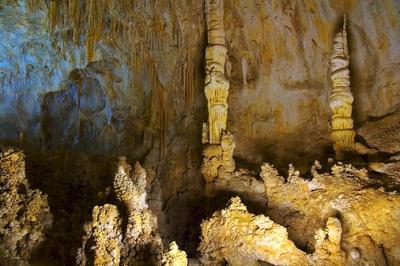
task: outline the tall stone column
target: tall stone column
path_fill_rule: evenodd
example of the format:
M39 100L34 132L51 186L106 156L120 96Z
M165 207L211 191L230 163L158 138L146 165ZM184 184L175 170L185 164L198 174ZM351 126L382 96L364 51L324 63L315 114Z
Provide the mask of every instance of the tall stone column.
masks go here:
M349 152L354 150L354 138L355 136L354 125L352 117L352 104L354 100L353 96L351 92L350 83L349 58L347 39L346 17L344 17L343 27L341 31L337 33L334 39L333 52L331 59L331 77L333 85L333 88L329 98L329 104L333 113L332 120L332 127L331 138L334 143L334 148L337 159L341 158L344 152Z
M210 144L220 144L222 132L226 131L228 105L227 100L229 92L229 82L225 76L225 68L227 49L225 42L225 34L223 22L223 0L205 0L208 38L208 45L206 49L206 66L205 93L208 103L208 140Z

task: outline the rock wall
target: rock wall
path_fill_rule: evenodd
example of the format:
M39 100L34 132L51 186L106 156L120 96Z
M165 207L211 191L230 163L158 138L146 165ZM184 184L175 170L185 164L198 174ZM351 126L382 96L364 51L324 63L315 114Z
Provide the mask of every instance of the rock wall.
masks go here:
M237 141L237 155L245 160L260 163L267 160L282 165L279 161L291 161L299 166L303 160L315 159L328 152L331 146L328 139L330 128L330 112L327 98L332 87L329 75L329 68L333 35L341 28L342 14L347 13L352 90L355 99L353 114L357 127L371 116L382 116L398 108L398 78L395 74L398 68L399 54L396 43L399 42L399 3L395 1L279 1L229 1L225 6L225 29L228 42L228 48L232 69L230 77L231 85L229 102L230 106L229 120L232 128L231 132L241 136Z
M175 137L182 134L179 128L190 129L199 127L204 120L203 70L202 55L206 44L204 5L202 1L173 1L168 4L156 0L134 3L120 2L98 3L90 13L90 2L74 1L45 6L44 1L7 1L2 3L2 39L15 39L16 42L3 42L1 55L2 121L2 138L18 139L24 135L33 143L41 142L54 145L68 144L88 149L123 149L127 146L136 147L137 155L141 156L154 146L168 146ZM400 40L398 12L400 5L397 1L277 1L250 1L236 0L224 4L224 21L228 54L226 72L231 85L229 123L229 132L242 134L237 143L237 155L245 161L258 164L267 159L287 163L291 161L302 165L331 152L331 144L328 137L330 129L330 112L327 98L332 87L329 77L329 61L333 36L340 27L342 15L347 14L354 108L355 126L359 127L370 117L380 117L396 110L398 106L398 72L399 53L396 45ZM289 148L294 152L289 154L283 151ZM199 141L189 138L191 145ZM136 15L130 18L131 9Z

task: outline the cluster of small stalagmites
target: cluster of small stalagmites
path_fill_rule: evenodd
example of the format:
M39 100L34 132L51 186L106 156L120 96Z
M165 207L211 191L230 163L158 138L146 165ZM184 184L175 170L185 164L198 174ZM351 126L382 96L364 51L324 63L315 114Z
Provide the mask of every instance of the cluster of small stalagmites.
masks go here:
M206 8L207 31L208 37L208 45L206 49L206 65L205 70L206 74L205 83L205 93L208 104L208 142L211 144L220 144L222 133L226 130L228 106L227 101L229 90L229 82L225 76L225 68L227 49L225 42L225 32L223 22L223 0L205 0ZM203 142L205 142L204 137L203 138Z
M125 265L160 264L162 257L162 246L161 239L157 232L157 220L155 216L148 208L146 201L146 170L137 162L133 169L127 162L125 157L121 157L117 166L117 170L114 181L114 187L117 197L126 206L128 218L126 228L124 232L121 229L121 218L116 206L107 204L101 207L95 207L93 211L93 221L85 227L86 234L83 239L83 246L78 253L77 259L78 265L84 265L93 260L88 255L86 244L90 238L94 240L89 243L95 243L91 249L97 250L92 256L96 265ZM107 248L107 242L113 242L112 248ZM105 244L105 249L101 247Z
M163 254L162 261L162 265L165 266L186 266L188 263L186 252L179 250L179 248L176 242L171 242L169 246L169 250Z
M347 41L346 18L344 18L343 29L334 37L333 52L331 59L331 77L333 85L333 88L329 98L329 104L333 113L331 138L334 143L334 149L338 158L341 158L343 152L354 151L354 140L355 134L352 116L352 104L354 100L350 87L349 55Z
M25 164L23 152L7 148L1 148L0 153L0 231L0 265L23 265L27 264L32 254L40 245L45 239L45 233L50 227L52 223L52 217L46 195L44 195L38 190L34 190L30 189L25 173Z
M239 197L234 197L227 208L217 212L208 220L204 221L201 225L202 235L199 250L202 255L201 260L204 265L218 265L225 261L232 265L259 265L259 262L266 262L275 265L344 265L344 254L340 247L341 233L342 233L340 221L336 218L328 218L326 228L318 230L315 236L316 240L315 252L309 255L297 248L295 244L288 238L288 234L286 228L277 224L267 217L263 215L255 215L248 212L246 206L242 204Z
M375 190L373 181L368 176L367 170L360 170L348 165L339 164L332 166L332 173L317 173L321 166L317 161L311 172L314 177L310 180L302 179L298 172L291 167L288 178L282 178L270 164L263 164L261 173L266 189L266 193L268 200L268 214L275 221L287 227L292 240L299 245L311 249L319 242L313 237L316 231L323 226L329 217L334 216L340 217L343 229L341 245L346 254L346 265L396 265L400 263L400 215L400 195L396 192L387 192L382 188Z

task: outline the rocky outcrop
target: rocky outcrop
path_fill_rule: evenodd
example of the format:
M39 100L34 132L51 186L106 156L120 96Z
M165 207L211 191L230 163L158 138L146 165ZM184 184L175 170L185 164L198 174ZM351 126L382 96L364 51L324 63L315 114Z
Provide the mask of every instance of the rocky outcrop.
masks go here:
M311 171L313 176L313 180L306 180L300 177L298 172L292 166L289 170L289 175L287 179L280 176L274 168L267 164L263 164L261 175L265 183L268 200L268 214L272 219L288 228L289 236L297 245L312 250L316 242L313 236L315 231L324 226L329 217L335 216L340 217L343 229L341 245L348 256L346 261L350 265L358 265L368 263L372 265L395 265L399 263L399 249L398 240L400 236L400 220L397 214L400 209L400 195L396 192L387 192L383 189L373 189L374 183L369 177L366 170L359 170L348 165L339 164L332 167L332 173L318 174L320 166L317 162Z
M202 240L199 249L202 255L202 263L205 265L222 265L223 262L227 262L231 265L260 265L259 263L264 262L276 265L344 265L344 253L340 247L340 243L342 230L340 222L337 218L329 218L327 222L327 226L325 230L319 230L316 235L316 250L313 254L309 255L297 248L293 242L288 239L287 229L275 223L267 217L263 215L255 215L248 212L245 206L241 203L240 198L237 197L232 199L228 207L221 211L214 213L213 217L202 223Z
M395 113L382 118L368 122L358 129L357 130L357 134L365 140L369 147L383 153L395 154L400 153L400 113Z
M30 188L26 177L24 156L22 151L16 150L9 148L1 148L0 151L0 246L0 264L5 265L27 265L32 255L46 239L46 231L51 227L53 218L49 206L47 198L40 190Z
M383 174L387 175L390 179L390 181L394 182L396 185L400 185L400 161L393 161L391 162L372 162L368 164L368 168L373 171Z
M205 82L205 93L208 104L208 124L209 144L219 144L221 141L222 134L227 128L228 105L227 100L229 93L229 82L225 76L225 67L227 52L227 48L225 42L224 17L223 0L205 0L206 17L207 25L208 45L206 49L206 64L205 71L206 75Z
M85 235L82 240L82 247L78 250L77 259L77 264L82 266L87 265L92 265L101 266L103 265L116 266L120 265L122 246L122 236L121 223L122 221L116 206L108 204L101 206L95 206L92 215L92 221L84 226Z
M354 140L355 136L354 125L352 117L352 106L354 99L350 86L349 54L347 40L347 34L346 17L344 17L343 28L334 38L333 51L331 62L331 76L333 88L329 98L329 104L333 113L332 120L332 127L331 138L334 143L334 150L338 159L342 158L344 152L350 152L354 151Z

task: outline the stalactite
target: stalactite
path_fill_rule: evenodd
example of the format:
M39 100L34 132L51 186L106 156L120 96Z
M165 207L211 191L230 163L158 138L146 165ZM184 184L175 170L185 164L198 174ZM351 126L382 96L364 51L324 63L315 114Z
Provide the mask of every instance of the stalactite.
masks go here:
M80 5L80 1L78 0L71 0L67 3L69 4L68 8L69 12L69 17L73 26L73 40L75 44L79 45L80 43L80 37L81 33L80 24L81 23L80 18L81 15L80 10L81 10Z
M58 6L58 2L55 0L51 1L50 0L49 9L49 14L50 32L54 32L54 30L56 26L57 22Z
M223 0L206 0L206 13L208 36L208 46L206 49L206 69L205 92L208 103L208 107L209 117L208 121L209 131L209 144L219 144L221 140L221 135L226 129L228 104L227 103L227 99L229 92L229 83L224 74L227 50L225 43L225 33L223 23Z
M344 17L343 28L335 37L333 47L333 52L331 60L331 77L333 84L333 88L329 100L329 104L333 113L331 138L334 143L334 148L337 158L341 158L344 152L354 151L354 142L355 132L353 128L352 109L352 104L354 100L350 87L350 82L349 59L347 40L346 17Z
M167 105L166 105L168 97L167 98L166 91L158 79L156 63L152 61L149 71L149 81L152 91L150 113L150 117L151 115L150 122L151 126L157 129L160 141L160 155L162 155L166 146L167 142L168 128L168 113L166 109Z
M185 98L185 102L187 114L188 113L192 112L194 93L194 84L193 75L194 70L192 60L192 54L191 49L189 44L187 55L187 59L185 63L184 70L184 78Z

